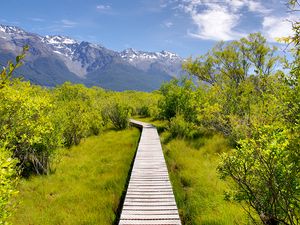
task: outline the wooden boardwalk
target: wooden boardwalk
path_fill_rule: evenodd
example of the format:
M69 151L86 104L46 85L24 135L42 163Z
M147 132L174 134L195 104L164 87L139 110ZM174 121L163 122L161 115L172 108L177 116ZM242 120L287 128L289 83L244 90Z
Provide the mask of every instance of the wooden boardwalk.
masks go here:
M142 128L142 132L132 171L120 218L119 225L181 225L177 207L169 178L167 169L158 133L155 127L150 124L140 122L131 119L131 123Z

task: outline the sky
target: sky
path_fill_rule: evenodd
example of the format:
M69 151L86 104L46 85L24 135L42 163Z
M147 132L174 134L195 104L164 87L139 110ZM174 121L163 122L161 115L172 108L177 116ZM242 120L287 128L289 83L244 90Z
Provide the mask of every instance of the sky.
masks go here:
M252 32L261 32L270 43L276 44L276 37L287 36L291 34L291 21L299 18L299 14L289 12L284 0L110 0L28 0L24 1L16 0L9 0L1 4L0 24L17 26L31 32L43 35L64 35L79 40L83 40L102 45L112 50L119 51L129 48L146 51L158 51L165 50L173 52L183 57L195 57L208 51L218 41L226 41L237 40Z

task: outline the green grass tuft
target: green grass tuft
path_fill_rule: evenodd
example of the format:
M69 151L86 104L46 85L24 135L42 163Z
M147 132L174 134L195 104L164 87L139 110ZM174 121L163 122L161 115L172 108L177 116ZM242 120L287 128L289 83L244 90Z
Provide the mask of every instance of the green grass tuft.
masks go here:
M110 130L98 136L91 137L84 140L81 144L70 149L62 149L62 160L57 164L55 173L48 176L36 176L22 181L19 187L20 193L20 204L11 222L17 225L29 224L40 225L54 225L92 224L110 225L114 223L122 194L138 142L139 137L139 133L138 129L132 128L132 129L121 131Z

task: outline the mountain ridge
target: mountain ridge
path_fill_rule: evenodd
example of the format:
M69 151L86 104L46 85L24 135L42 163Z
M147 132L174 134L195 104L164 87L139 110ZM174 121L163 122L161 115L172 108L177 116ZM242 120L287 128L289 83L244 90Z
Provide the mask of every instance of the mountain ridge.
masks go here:
M175 77L180 77L183 73L180 65L185 60L176 54L164 50L160 52L149 52L137 50L130 48L119 52L106 48L101 45L92 43L85 41L79 41L69 37L61 35L49 35L43 36L29 32L15 26L0 25L0 63L3 64L5 59L9 57L18 55L24 45L29 45L30 49L24 65L18 72L18 74L24 74L24 79L29 80L33 83L45 86L54 86L69 81L76 83L82 83L88 86L99 86L108 89L116 90L120 91L125 90L132 90L151 91L159 88L162 82L168 81Z

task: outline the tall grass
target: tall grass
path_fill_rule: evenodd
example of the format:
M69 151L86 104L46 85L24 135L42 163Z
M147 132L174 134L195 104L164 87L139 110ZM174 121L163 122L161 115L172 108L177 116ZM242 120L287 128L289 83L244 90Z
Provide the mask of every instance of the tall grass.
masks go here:
M61 161L57 164L55 173L48 176L44 176L32 177L27 180L22 180L19 189L21 202L11 222L16 225L30 224L39 225L56 225L61 224L65 225L84 224L93 224L110 225L114 223L118 207L130 168L139 138L139 131L133 128L132 129L123 131L108 131L98 136L88 138L79 145L71 148L62 150L63 154Z
M236 204L231 203L224 200L224 192L228 184L220 180L217 175L216 168L219 162L219 158L218 153L229 150L227 141L222 136L216 135L207 139L203 137L197 140L186 140L174 139L167 143L164 147L165 156L167 161L169 172L180 214L183 224L188 225L220 225L247 224L247 217L241 206Z

